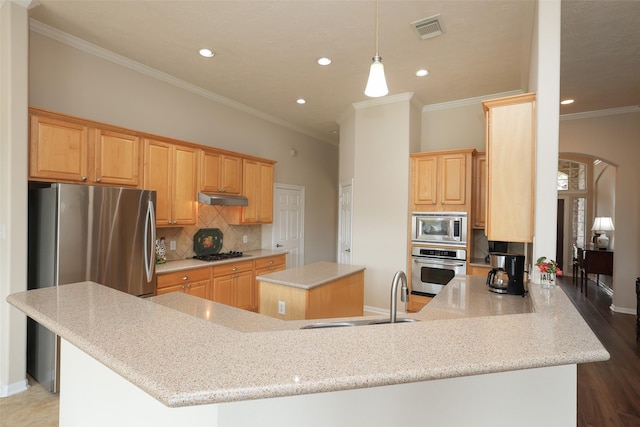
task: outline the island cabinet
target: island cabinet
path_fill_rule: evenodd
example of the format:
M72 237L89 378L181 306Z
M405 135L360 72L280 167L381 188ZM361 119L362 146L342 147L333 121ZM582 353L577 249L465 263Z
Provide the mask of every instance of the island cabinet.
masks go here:
M254 304L255 298L255 286L253 270L253 261L240 261L236 262L213 266L213 289L212 300L224 304L247 310L255 310Z
M142 150L140 139L135 133L124 130L114 130L107 126L76 118L33 108L30 109L29 179L33 180L126 186L139 188L141 184Z
M258 311L259 305L259 281L255 277L274 272L286 270L286 254L273 256L256 259L254 262L254 295L255 297L253 303L252 311Z
M434 298L425 296L411 294L409 297L409 301L407 304L407 311L413 313L418 312Z
M312 264L258 276L260 297L259 302L259 313L284 320L318 319L325 318L363 316L364 303L364 267L352 265L323 262Z
M487 182L487 171L486 156L484 152L480 152L474 157L473 186L473 208L472 212L473 216L472 221L472 228L484 229L486 221L486 206L487 196L486 192Z
M483 105L486 119L487 194L485 235L491 240L518 242L532 242L534 223L535 163L535 93L525 94L484 101Z
M144 176L144 189L156 191L156 226L161 227L197 224L197 149L189 146L151 139L145 139Z
M447 151L426 153L416 153L411 155L411 202L413 211L468 211L471 206L471 190L472 156L476 151L472 149L464 150Z
M274 172L274 162L250 159L244 158L242 166L243 174L242 193L248 200L248 206L240 207L227 207L222 212L227 222L234 225L259 224L272 223L273 219L273 194Z
M242 187L242 158L213 150L200 150L200 191L204 192L219 193L240 194Z
M157 289L156 294L160 295L172 292L181 292L196 296L203 298L209 298L210 280L210 268L201 268L175 272L171 273L161 274L157 275Z

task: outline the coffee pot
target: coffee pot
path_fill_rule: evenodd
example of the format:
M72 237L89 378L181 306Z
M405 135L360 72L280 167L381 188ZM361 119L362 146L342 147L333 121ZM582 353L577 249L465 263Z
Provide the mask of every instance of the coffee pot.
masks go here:
M490 254L490 261L492 268L488 275L486 283L490 291L503 294L522 295L526 294L524 286L524 271L525 255L501 253Z

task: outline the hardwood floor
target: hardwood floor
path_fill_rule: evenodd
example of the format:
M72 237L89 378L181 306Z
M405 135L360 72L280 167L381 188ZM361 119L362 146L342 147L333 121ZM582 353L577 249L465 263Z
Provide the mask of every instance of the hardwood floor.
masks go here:
M594 281L589 281L589 295L587 299L577 286L572 285L571 277L563 277L558 279L560 285L610 354L612 358L605 362L582 364L578 365L578 406L577 411L578 427L640 427L640 344L636 339L636 315L615 313L610 310L611 298L602 288L596 288Z

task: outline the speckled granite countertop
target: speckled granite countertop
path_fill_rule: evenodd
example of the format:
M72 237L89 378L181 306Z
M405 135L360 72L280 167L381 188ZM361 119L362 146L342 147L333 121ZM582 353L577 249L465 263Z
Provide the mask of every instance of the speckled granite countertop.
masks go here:
M532 284L528 297L498 295L487 292L483 278L467 276L455 279L420 312L413 316L421 322L307 330L298 329L312 321L281 321L183 294L170 294L144 300L89 282L17 293L8 297L10 303L166 405L175 407L335 391L532 368L607 360L609 355L560 288L548 290Z
M341 264L330 262L318 262L313 264L307 265L259 276L255 279L266 282L309 290L313 288L358 272L364 271L366 267L346 264Z
M243 252L244 257L233 258L211 262L194 259L189 258L189 259L169 261L164 264L156 264L156 273L161 274L192 269L196 268L209 267L214 265L218 265L242 261L250 261L256 259L273 256L286 254L286 251L282 251L265 249L256 250Z

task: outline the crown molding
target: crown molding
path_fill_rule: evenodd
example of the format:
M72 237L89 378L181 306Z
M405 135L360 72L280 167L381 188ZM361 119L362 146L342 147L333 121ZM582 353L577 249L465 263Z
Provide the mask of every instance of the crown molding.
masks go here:
M406 92L404 93L382 97L354 103L352 105L355 110L359 110L375 106L393 104L393 103L409 101L413 105L420 109L421 109L423 105L417 98L413 92Z
M630 106L615 108L577 113L566 114L560 115L560 120L572 120L592 118L614 115L624 114L631 113L636 113L640 112L640 106L636 105L637 106Z
M98 46L77 37L61 31L34 19L30 19L30 30L49 38L100 58L127 68L177 87L234 109L308 136L337 147L337 143L279 118L202 88L150 67Z
M515 91L510 91L485 95L476 97L457 100L440 103L426 105L422 108L422 112L427 112L455 108L472 105L479 104L483 101L490 99L499 98L510 96L523 94L525 92L521 90L513 90Z

